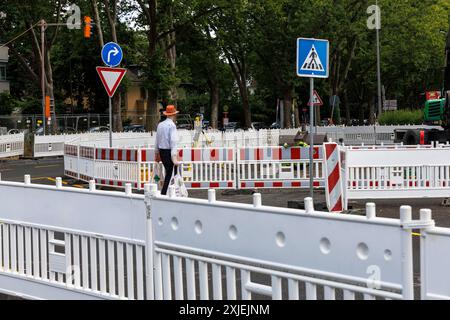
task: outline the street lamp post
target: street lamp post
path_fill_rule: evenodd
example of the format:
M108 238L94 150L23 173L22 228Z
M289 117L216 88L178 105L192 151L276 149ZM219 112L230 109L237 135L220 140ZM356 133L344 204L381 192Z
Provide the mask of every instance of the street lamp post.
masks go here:
M376 0L377 13L376 16L376 30L377 52L377 79L378 85L378 117L381 115L382 111L382 105L381 74L381 67L380 46L380 40L381 18L381 14L380 10L378 6L378 1Z

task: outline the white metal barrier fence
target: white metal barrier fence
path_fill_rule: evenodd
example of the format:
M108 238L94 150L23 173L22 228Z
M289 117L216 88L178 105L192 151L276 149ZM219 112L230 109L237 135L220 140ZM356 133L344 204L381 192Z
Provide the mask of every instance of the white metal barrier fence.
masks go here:
M243 189L248 188L308 188L310 184L309 175L309 160L310 148L292 147L293 148L275 147L247 147L238 149L237 161L238 171L238 187ZM313 169L315 182L313 187L324 187L323 152L322 146L316 146L313 150L314 167Z
M5 158L18 156L22 156L24 153L24 136L23 132L18 134L2 135L0 135L0 158Z
M418 198L428 197L437 198L450 197L450 145L403 146L346 147L345 163L347 186L347 199Z
M243 130L222 132L217 130L206 130L201 133L197 142L194 141L195 131L191 130L179 130L179 147L247 147L278 146L280 135L295 135L301 128L295 129L279 129ZM383 126L317 127L317 133L326 133L333 141L338 142L341 138L346 145L373 144L390 144L394 142L394 129L403 129L432 128L428 126L419 126ZM94 144L98 146L108 146L108 132L100 133L87 133L34 136L34 157L62 156L64 151L64 143L75 141ZM123 132L114 134L114 147L146 146L151 148L154 144L154 133L150 132L146 133ZM0 135L0 157L4 154L23 155L23 147L24 133L16 135ZM5 150L15 150L13 152ZM6 141L11 139L14 141Z
M207 189L211 188L224 189L269 188L309 188L309 148L294 147L290 148L276 147L265 147L262 148L189 148L180 149L178 154L181 165L181 171L186 187L190 189ZM98 185L117 187L124 187L126 183L131 183L133 188L142 190L145 183L154 182L156 169L160 172L164 171L161 164L155 162L155 152L153 148L113 149L102 147L66 144L64 161L65 167L65 175L87 182L94 179ZM322 147L315 147L314 163L315 187L324 187L323 152Z
M91 185L91 190L62 189L60 178L56 187L30 184L29 175L24 183L0 182L1 198L0 221L0 291L6 294L12 294L33 299L143 299L147 298L146 282L144 281L146 264L145 257L145 209L143 196L132 195L130 190L126 193L95 192L95 185ZM30 199L36 200L30 205Z
M420 220L412 220L411 206L400 207L400 220L376 217L374 204L367 204L366 216L340 215L314 211L310 199L305 200L306 211L262 206L260 193L253 195L253 205L215 201L215 190L209 190L208 200L176 198L173 186L169 191L169 196L160 196L155 185L146 185L145 196L133 195L129 184L125 193L97 191L92 181L89 191L63 187L58 177L56 187L30 184L30 177L26 176L25 183L0 182L0 197L2 204L0 211L0 292L35 299L257 299L265 297L276 299L414 299L412 229L421 230L423 237L421 243L421 297L425 299L436 298L449 298L450 286L446 253L450 248L449 229L435 228L430 210L422 210ZM41 199L31 206L24 199Z

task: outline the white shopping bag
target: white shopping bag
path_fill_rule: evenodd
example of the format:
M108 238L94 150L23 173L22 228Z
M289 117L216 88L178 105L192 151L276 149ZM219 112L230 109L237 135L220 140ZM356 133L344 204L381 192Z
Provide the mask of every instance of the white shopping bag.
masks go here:
M162 190L164 183L164 179L165 179L163 167L162 163L156 163L154 167L153 177L152 182L153 183L157 184L158 188L158 190Z
M179 166L176 166L173 171L173 175L169 185L169 187L173 185L175 188L175 196L178 197L188 197L188 192L186 188L182 177L179 171Z

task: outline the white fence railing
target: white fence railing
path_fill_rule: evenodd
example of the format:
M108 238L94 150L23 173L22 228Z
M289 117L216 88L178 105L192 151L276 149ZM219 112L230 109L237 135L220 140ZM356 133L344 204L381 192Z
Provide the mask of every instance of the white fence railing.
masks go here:
M181 171L186 187L190 189L242 189L265 188L309 188L309 148L295 147L290 148L278 147L249 147L241 148L219 147L217 148L184 148L179 150L179 158L181 165ZM153 148L111 148L92 146L81 146L77 144L66 144L64 160L65 175L87 182L94 179L98 185L118 187L125 187L125 183L131 183L133 188L142 190L145 183L155 183L156 171L163 172L162 164L155 162L155 152ZM315 187L324 187L323 152L323 147L315 147L314 164Z
M380 147L346 147L345 163L347 186L347 199L421 198L425 197L438 198L450 197L450 145L441 145Z
M143 279L145 267L145 209L143 197L126 193L100 193L86 190L62 189L60 179L56 188L42 185L31 185L29 175L24 183L1 182L0 237L0 291L7 294L14 293L27 298L66 299L145 299L147 293ZM22 199L40 199L31 205Z
M310 199L305 200L305 210L299 210L262 206L261 194L254 194L252 205L216 201L214 189L208 192L208 200L177 198L172 186L167 197L159 195L155 185L146 185L145 196L131 194L131 185L123 192L97 191L93 182L88 190L61 187L61 179L57 179L57 187L30 184L30 177L26 176L25 183L0 182L0 281L0 292L33 299L258 299L265 296L274 299L368 299L414 299L414 283L420 283L422 299L450 299L449 263L445 257L450 249L450 229L435 228L430 210L421 210L420 220L412 220L411 206L400 207L400 219L381 218L376 216L374 204L367 204L365 216L341 215L314 211ZM413 275L413 260L415 256L412 245L412 228L423 233L420 245L421 275L416 281ZM31 206L24 199L40 199Z
M344 171L346 200L352 199L421 198L425 197L442 198L450 197L450 144L438 145L408 146L399 145L379 146L351 146L341 147L342 167ZM247 189L264 188L309 188L309 148L265 147L221 148L188 148L180 149L179 157L182 163L182 172L187 188ZM142 189L145 183L154 182L156 168L162 169L155 161L154 149L140 148L110 149L66 144L65 167L66 175L87 182L93 178L99 185L124 187L126 183L132 183L133 188ZM316 146L314 157L314 187L324 187L325 176L323 150L322 146Z
M280 135L295 135L300 129L263 129L258 131L250 130L243 130L222 132L217 130L206 130L199 134L192 130L179 130L179 148L192 147L198 148L207 147L246 147L279 146ZM433 128L429 126L362 126L360 127L317 127L317 133L326 133L330 139L337 143L341 138L346 145L376 144L390 144L394 142L394 129L403 129ZM77 141L85 145L90 144L105 147L109 146L109 132L89 133L50 135L42 136L37 134L34 138L34 157L62 156L64 151L64 143ZM113 147L153 147L155 136L153 132L143 133L113 133ZM12 139L10 135L0 136L0 156L12 147L16 151L13 155L22 155L20 146L15 144L23 142L23 133L14 136L14 145L1 145L2 140Z
M18 156L22 156L24 153L24 136L23 132L18 134L4 135L0 135L0 158L5 158Z

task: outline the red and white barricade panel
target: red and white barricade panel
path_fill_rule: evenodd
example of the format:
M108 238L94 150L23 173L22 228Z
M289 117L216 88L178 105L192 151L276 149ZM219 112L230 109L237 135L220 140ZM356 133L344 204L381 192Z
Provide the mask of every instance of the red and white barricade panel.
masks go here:
M136 189L143 189L143 183L138 179L140 178L139 169L139 161L138 149L123 149L97 148L95 152L94 175L97 185L116 187L122 187L124 188L127 183L131 183L132 187Z
M293 147L289 148L268 146L270 147L252 147L240 148L238 151L238 187L242 189L249 188L309 188L310 184L309 177L309 147ZM323 156L323 149L317 145L314 149L313 162L314 167L313 169L315 181L314 182L314 187L324 187Z
M188 189L208 189L212 188L221 189L236 189L236 168L235 149L233 148L186 148L179 150L178 155L181 165L181 171L185 184Z
M325 157L324 161L326 166L324 166L326 179L325 182L325 189L327 206L330 212L336 212L338 213L344 211L344 198L343 183L344 177L342 177L340 154L339 146L335 143L326 143L323 145Z

